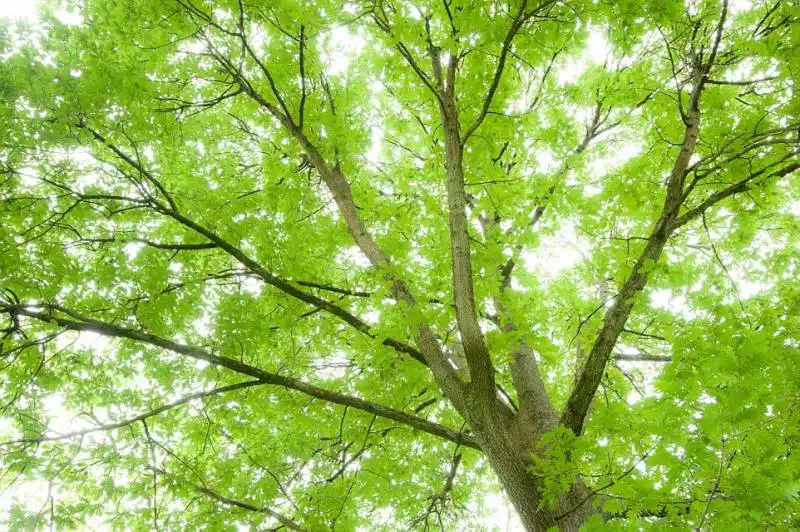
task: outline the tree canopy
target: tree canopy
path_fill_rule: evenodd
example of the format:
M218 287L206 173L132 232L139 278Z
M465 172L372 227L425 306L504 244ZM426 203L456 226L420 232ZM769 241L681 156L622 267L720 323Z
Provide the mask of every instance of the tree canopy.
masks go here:
M800 6L791 1L381 0L85 0L42 4L37 21L0 21L0 521L10 529L272 530L485 529L499 492L527 530L786 530L800 527L800 98Z

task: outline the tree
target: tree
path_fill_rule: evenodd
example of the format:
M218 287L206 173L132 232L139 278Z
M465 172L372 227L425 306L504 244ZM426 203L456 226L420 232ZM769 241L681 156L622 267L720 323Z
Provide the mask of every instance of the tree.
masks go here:
M172 0L165 2L85 0L79 6L43 7L38 23L2 25L0 271L2 330L2 490L41 489L35 506L18 499L6 507L5 525L17 529L103 524L113 529L284 528L295 530L476 527L488 493L502 488L526 529L788 529L800 526L800 426L799 145L800 10L793 2L613 2L555 1L469 2ZM578 249L576 260L565 257L568 240Z

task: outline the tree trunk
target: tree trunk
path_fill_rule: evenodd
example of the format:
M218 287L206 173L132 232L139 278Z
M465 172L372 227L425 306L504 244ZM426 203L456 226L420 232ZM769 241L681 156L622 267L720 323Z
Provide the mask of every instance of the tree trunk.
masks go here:
M480 422L473 423L476 439L484 451L492 468L497 475L509 499L515 507L526 530L534 532L543 532L555 527L563 531L577 531L590 516L598 511L592 504L594 496L589 488L579 481L565 494L558 497L556 507L541 508L544 483L531 472L533 462L530 456L533 446L524 445L522 449L516 444L519 438L518 431L510 430L512 421L500 418L494 409L488 409ZM533 441L537 441L542 434L538 434Z

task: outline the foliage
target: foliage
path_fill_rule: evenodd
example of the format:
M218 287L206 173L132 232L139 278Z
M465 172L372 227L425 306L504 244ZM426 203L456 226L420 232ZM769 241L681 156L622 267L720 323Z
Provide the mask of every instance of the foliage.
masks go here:
M83 0L78 4L42 5L38 22L0 22L0 326L0 493L14 494L0 507L5 528L268 529L484 528L487 495L509 486L490 443L497 416L524 418L527 392L555 413L531 424L535 442L523 448L541 518L569 530L567 514L592 509L585 530L800 528L800 284L800 156L800 7L791 2L643 1L319 1ZM513 377L527 350L536 354L531 375L545 382L540 393Z

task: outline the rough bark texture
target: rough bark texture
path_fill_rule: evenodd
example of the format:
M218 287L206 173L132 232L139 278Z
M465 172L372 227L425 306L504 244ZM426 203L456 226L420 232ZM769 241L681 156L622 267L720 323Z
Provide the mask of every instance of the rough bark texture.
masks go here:
M659 259L669 238L682 201L686 171L695 148L699 132L699 110L697 106L699 102L693 95L692 99L693 105L687 116L683 142L675 161L667 185L667 189L663 207L645 246L630 275L623 285L605 316L603 323L579 376L578 380L561 417L561 424L570 429L577 435L582 434L585 420L591 403L604 373L607 362L633 308L636 297L646 285L650 272ZM695 91L700 90L697 85Z
M470 372L471 384L466 417L480 445L526 528L535 531L543 531L555 526L563 530L576 530L594 509L590 502L591 494L580 481L565 495L559 498L556 508L542 509L542 481L532 474L533 461L531 456L539 439L558 425L558 414L549 402L533 351L523 344L514 355L512 371L520 407L516 415L505 408L496 397L493 365L479 325L474 293L463 164L464 144L460 135L458 114L453 91L455 64L451 59L447 69L447 82L443 81L438 51L432 49L433 70L439 90L440 113L444 131L453 289L458 327ZM498 85L494 81L487 97L486 110ZM482 118L468 131L474 133ZM514 329L510 323L505 329Z
M527 420L519 418L504 419L489 407L478 414L482 418L471 423L475 433L475 437L504 488L507 495L516 509L525 528L532 531L545 531L554 526L566 531L578 530L581 524L591 515L597 511L592 504L593 493L580 481L566 494L558 498L558 505L554 508L541 508L543 483L531 473L533 445L526 445L519 438L517 423L527 424ZM554 410L552 416L535 424L545 429L556 426L557 418ZM535 431L529 441L535 442L539 440L544 432Z
M470 372L471 380L477 390L492 398L495 389L494 372L489 354L481 332L475 302L470 251L463 167L463 148L461 142L456 108L449 96L442 90L442 97L446 98L441 107L441 115L444 123L446 154L446 164L452 275L452 282L458 327Z

